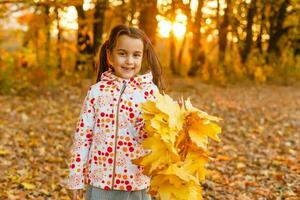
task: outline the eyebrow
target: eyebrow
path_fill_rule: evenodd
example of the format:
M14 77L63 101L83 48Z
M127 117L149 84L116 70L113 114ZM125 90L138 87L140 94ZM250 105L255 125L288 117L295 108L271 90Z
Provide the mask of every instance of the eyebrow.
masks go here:
M127 52L127 50L123 49L117 49L117 51L123 51ZM133 53L142 53L142 51L136 51Z

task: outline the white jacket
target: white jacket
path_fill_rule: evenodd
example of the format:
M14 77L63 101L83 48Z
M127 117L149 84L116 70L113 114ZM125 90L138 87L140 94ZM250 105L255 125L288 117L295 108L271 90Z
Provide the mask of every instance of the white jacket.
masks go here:
M67 188L72 189L82 189L86 183L107 190L116 190L133 191L145 189L150 186L150 177L143 175L143 167L132 164L131 160L140 157L148 152L141 147L142 140L147 137L147 133L143 131L144 127L144 122L141 116L140 103L149 99L154 100L153 93L159 90L152 81L152 72L129 79L123 79L118 77L111 71L107 71L102 74L100 81L90 87L84 100L80 115L74 135L69 166L69 176L67 180Z

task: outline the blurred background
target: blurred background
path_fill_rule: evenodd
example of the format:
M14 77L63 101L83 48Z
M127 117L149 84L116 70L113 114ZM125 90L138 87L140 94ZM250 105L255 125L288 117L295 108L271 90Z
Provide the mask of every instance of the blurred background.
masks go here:
M50 80L69 77L72 81L74 76L91 78L96 75L94 65L96 52L101 44L107 39L109 32L113 26L121 23L138 27L144 30L152 41L161 60L167 77L178 76L195 76L206 82L213 82L221 85L243 81L253 81L257 83L274 82L281 84L292 84L300 78L299 56L300 52L300 14L300 5L298 0L189 0L71 0L0 0L0 87L2 91L7 89L16 81L23 81L37 84Z
M0 199L69 200L64 184L65 179L68 175L69 152L83 100L89 86L96 82L95 54L101 45L107 38L112 27L118 24L126 24L143 29L150 38L162 63L167 93L174 99L190 97L194 106L210 114L223 118L219 125L222 127L221 142L209 142L209 151L212 159L208 166L207 176L202 185L204 199L236 199L241 200L260 199L297 200L300 195L300 51L300 0L94 0L0 0L0 189Z

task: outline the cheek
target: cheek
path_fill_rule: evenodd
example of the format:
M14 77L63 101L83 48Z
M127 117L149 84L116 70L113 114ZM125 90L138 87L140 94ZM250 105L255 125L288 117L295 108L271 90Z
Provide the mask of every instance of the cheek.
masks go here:
M122 64L125 60L123 57L117 56L114 58L115 64Z
M142 58L138 58L137 60L136 58L136 63L139 65L143 64L142 63Z

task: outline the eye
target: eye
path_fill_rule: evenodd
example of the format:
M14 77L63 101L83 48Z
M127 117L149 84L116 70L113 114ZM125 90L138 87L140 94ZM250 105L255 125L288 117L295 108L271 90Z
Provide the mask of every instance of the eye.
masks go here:
M118 55L123 56L126 54L123 52L119 52Z
M134 57L140 57L142 55L138 54L135 54Z

